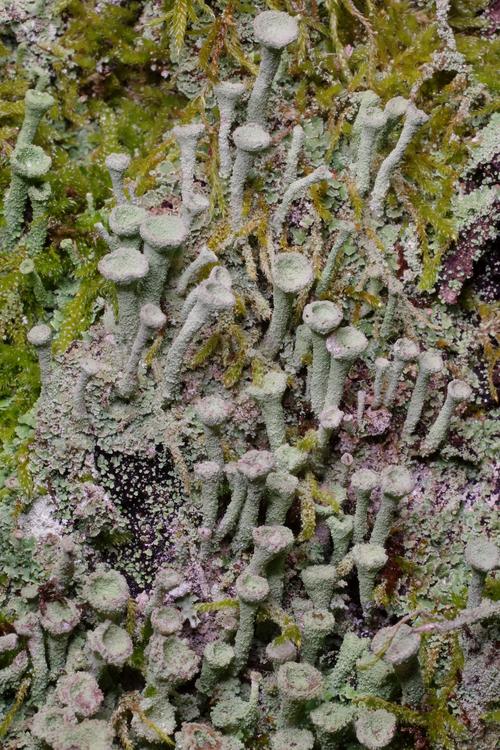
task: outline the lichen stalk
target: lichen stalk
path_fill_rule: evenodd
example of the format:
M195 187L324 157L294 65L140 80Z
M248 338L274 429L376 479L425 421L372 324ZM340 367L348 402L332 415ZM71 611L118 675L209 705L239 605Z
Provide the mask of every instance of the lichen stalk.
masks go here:
M457 405L462 402L467 401L471 398L472 390L468 384L460 380L453 380L448 384L446 397L439 413L429 431L424 441L422 449L425 454L429 454L438 449L448 434L450 427L451 419Z
M420 419L428 390L428 386L431 375L435 374L441 371L443 367L443 362L441 356L438 352L428 351L422 353L419 357L419 370L408 408L407 414L403 428L403 435L408 436L413 433Z
M428 120L428 116L422 111L417 109L411 102L407 108L403 127L397 143L395 147L382 163L377 174L371 195L370 202L370 210L376 216L381 216L383 209L383 205L390 186L390 182L393 174L398 165L402 160L407 147L420 127Z
M125 153L112 153L107 156L105 162L111 179L113 194L117 205L128 203L125 195L123 187L123 177L131 162L130 157Z
M246 90L243 84L236 82L224 81L215 86L214 90L219 110L219 124L218 139L219 151L220 173L221 177L225 179L231 175L232 159L229 137L231 128L235 118L235 109L238 101Z
M274 214L271 221L272 228L276 235L280 235L288 212L290 208L291 203L299 198L308 188L317 183L331 178L332 174L328 168L324 165L317 168L309 174L301 178L294 180L285 191L281 202Z
M163 375L163 399L165 403L171 401L179 383L179 378L182 366L188 346L194 337L208 321L213 313L231 309L235 303L235 299L232 293L224 286L211 282L205 282L200 285L195 304L189 313L182 327L170 347L166 356L167 362Z
M220 522L214 535L214 541L219 542L225 537L234 531L237 525L239 517L245 501L247 488L246 481L239 471L235 461L225 465L225 472L231 488L231 499Z
M141 308L140 315L140 324L136 335L121 379L118 385L118 392L122 398L130 398L136 390L138 383L138 370L141 357L150 338L166 324L166 317L162 312L160 308L151 304L146 304Z
M343 246L356 230L352 223L343 221L339 223L339 230L336 238L329 252L319 281L316 288L317 295L324 295L328 290L330 286L335 270L336 263L338 255Z

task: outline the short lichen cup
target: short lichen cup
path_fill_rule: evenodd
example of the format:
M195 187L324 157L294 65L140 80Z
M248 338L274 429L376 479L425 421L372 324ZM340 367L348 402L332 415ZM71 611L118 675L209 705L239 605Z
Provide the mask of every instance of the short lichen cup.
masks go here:
M393 667L402 690L402 703L415 708L421 704L425 691L418 659L421 636L405 623L401 623L396 626L389 627L379 630L372 640L371 649L375 655L382 653L384 660Z
M130 636L125 629L110 620L105 620L93 630L87 632L87 650L90 654L91 663L96 673L100 674L105 665L110 665L116 667L121 668L132 655L133 651L133 644Z
M4 242L7 249L12 250L20 238L23 230L25 209L29 188L47 174L52 164L50 157L38 146L30 145L23 145L13 151L10 160L12 173L10 185L5 195L4 203L5 231Z
M379 485L379 475L370 469L362 468L352 474L350 485L356 496L356 507L354 517L353 542L355 544L364 542L366 536L368 531L368 512L371 493Z
M376 544L370 543L368 544L357 544L353 547L352 554L357 569L359 586L360 601L362 608L365 613L369 610L370 606L373 602L373 591L377 574L381 571L388 561L388 557L383 546Z
M43 116L54 104L55 100L49 93L35 89L29 89L24 96L25 108L23 124L18 136L16 144L16 149L32 144L34 138L40 121Z
M254 634L255 619L258 607L269 597L269 585L266 578L247 572L243 572L236 581L236 591L239 601L239 623L234 645L234 673L237 674L246 666Z
M140 250L140 236L139 231L142 224L145 220L147 216L147 211L143 208L137 205L131 204L122 204L115 207L111 212L109 218L109 226L114 235L118 237L120 246L125 247L129 247L136 250Z
M264 124L266 117L266 111L273 81L277 73L282 51L286 47L297 39L299 31L297 20L283 11L267 10L257 15L253 21L254 37L261 47L261 61L258 75L249 100L246 119Z
M366 349L368 345L368 339L361 331L351 326L338 328L326 341L326 348L330 354L331 360L328 382L324 405L325 407L338 406L342 398L345 382L350 368Z
M52 330L47 324L40 324L30 329L27 335L28 342L34 346L37 352L40 370L40 374L42 386L45 389L50 382L52 367L51 352Z
M185 355L189 345L194 337L213 316L231 310L235 304L235 298L230 288L209 278L200 284L196 289L195 301L181 329L169 348L166 357L167 362L164 370L163 399L164 404L168 404L174 397L175 392L179 384L180 375Z
M141 225L140 234L144 244L144 254L149 264L149 272L141 287L141 297L144 302L159 304L171 262L174 255L184 243L188 235L188 230L184 221L179 216L168 214L162 214L148 217Z
M11 158L11 164L14 174L28 181L32 181L39 180L47 174L51 166L52 162L51 158L46 154L41 147L33 145L28 145L14 151Z
M435 421L431 427L424 441L422 448L422 454L427 455L437 450L444 441L449 431L452 416L455 409L458 404L469 401L472 395L472 388L464 381L456 379L448 383L446 399Z
M270 451L249 450L238 461L238 469L241 475L245 478L247 486L246 498L240 515L237 532L233 540L233 552L240 553L245 550L251 543L254 528L258 525L258 519L261 501L265 488L266 478L275 467L275 458Z
M403 428L403 434L407 436L411 435L414 431L420 419L425 401L428 394L428 387L431 376L443 371L443 360L440 352L429 350L420 354L418 358L419 369L417 378L408 407L407 416Z
M324 688L323 676L316 668L307 663L287 662L279 668L277 680L280 702L280 708L277 722L278 728L293 727L303 725L305 708L306 704L315 699L319 698Z
M315 665L319 654L323 651L326 638L332 633L335 625L335 619L332 613L325 610L313 609L304 614L302 620L301 661Z
M262 351L264 355L272 359L278 354L288 329L295 297L310 284L313 278L313 270L310 262L303 254L296 252L276 254L272 270L273 286L273 311L271 321L262 344Z
M299 481L294 475L284 471L276 471L269 474L266 480L266 492L267 502L266 525L281 525L285 523L288 511L292 504L298 487Z
M294 541L294 535L288 527L280 525L262 526L253 529L254 553L247 569L267 578L270 589L270 598L277 602L281 602L284 585L285 564L287 555L292 548Z
M419 349L417 344L411 340L406 338L400 338L394 344L392 349L393 359L389 372L388 382L384 398L384 404L387 408L393 403L397 390L400 377L406 365L417 358L419 353Z
M214 86L214 93L217 101L219 112L219 130L218 134L219 152L220 171L221 177L226 178L230 176L232 163L229 141L230 130L235 117L235 110L237 103L242 96L245 90L245 85L239 82L223 81Z
M355 727L356 737L363 747L369 750L379 750L388 746L395 736L397 724L395 715L383 709L379 709L374 711L362 711L359 715L355 722Z
M337 701L332 701L327 703L323 703L311 712L310 719L314 728L322 750L342 750L346 745L349 731L355 716L355 709L353 705L341 703Z
M126 346L134 338L139 324L139 309L136 291L138 283L147 276L149 269L148 259L140 252L131 248L124 247L107 254L99 261L98 270L105 279L115 284L118 300L118 333L120 342Z
M310 386L311 404L313 410L318 417L321 412L324 404L327 389L330 366L330 355L326 347L326 337L332 333L339 326L343 316L340 308L330 301L325 300L313 302L305 306L303 313L303 321L311 331L313 352L313 357Z
M228 420L232 410L232 405L228 400L216 395L210 395L199 400L195 405L195 411L197 416L202 424L205 438L205 449L208 460L217 462L224 464L224 455L221 440L221 428Z
M106 158L105 163L110 175L112 183L113 193L117 204L126 204L126 197L123 190L123 176L130 165L131 161L129 154L118 152L110 153Z
M315 608L325 610L329 608L335 585L338 579L335 567L332 565L311 565L304 569L301 574L302 581L308 595L312 601Z
M258 123L249 122L237 128L233 133L233 140L237 150L230 181L230 202L231 224L234 231L238 230L242 222L244 188L248 175L257 155L267 150L271 141L270 135Z
M469 584L468 593L468 607L478 607L481 603L485 580L487 575L500 567L500 551L497 545L493 542L482 536L478 536L471 539L468 543L465 549L465 559L472 570L472 576Z
M399 504L401 500L412 492L415 486L415 482L411 474L405 466L387 466L381 473L381 489L382 495L380 507L375 520L370 540L371 544L384 545L388 537L397 514Z
M99 687L95 676L88 672L80 671L71 673L60 678L56 687L56 693L58 701L63 705L68 707L77 718L87 718L93 716L99 709L102 703L104 697L102 692Z
M314 735L307 729L292 728L284 729L278 731L270 737L270 743L271 750L313 750L314 744Z
M126 579L116 570L107 570L99 568L88 576L82 591L82 598L102 617L112 619L117 619L121 617L126 609L130 594L129 588Z
M250 386L247 392L260 406L264 420L271 450L275 450L285 442L285 423L283 407L281 402L287 386L287 374L281 371L271 371L264 376L262 383L258 386Z

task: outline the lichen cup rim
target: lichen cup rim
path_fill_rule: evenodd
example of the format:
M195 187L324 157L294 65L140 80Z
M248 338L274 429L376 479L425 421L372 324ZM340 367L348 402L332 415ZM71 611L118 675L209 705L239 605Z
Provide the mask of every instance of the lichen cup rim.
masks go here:
M388 556L383 546L381 545L370 543L359 543L354 546L352 551L353 557L357 566L364 570L371 571L377 571L384 567L388 560Z
M238 461L238 469L245 477L251 481L265 477L274 469L276 464L272 451L251 449L244 454Z
M177 214L164 213L156 215L148 215L142 223L140 227L140 235L143 241L151 247L161 251L179 247L187 238L189 231L187 226L183 219Z
M333 359L350 361L361 355L366 349L369 343L367 338L361 330L352 326L344 326L336 329L326 340L326 346Z
M27 339L29 343L36 347L41 346L47 345L51 341L53 333L51 328L46 324L38 324L30 329L27 334Z
M343 314L340 308L332 302L328 300L317 300L305 305L303 313L303 320L314 332L324 336L330 333L339 326L343 318Z
M269 594L270 589L267 579L261 576L244 571L236 580L236 590L239 599L248 604L257 604L263 602Z
M283 11L270 10L266 10L257 15L253 22L254 37L257 42L270 49L278 51L284 48L298 39L299 29L296 18Z
M35 89L27 89L25 96L25 105L44 113L53 106L55 102L55 98L48 92Z
M279 667L277 680L279 689L288 698L295 700L310 700L320 695L324 685L324 679L322 673L313 666L305 662L287 662Z
M149 270L149 264L147 259L140 251L127 247L120 247L115 250L105 255L98 263L98 269L102 276L118 285L122 285L126 286L142 279L146 276Z
M303 254L293 251L292 252L280 253L275 256L272 273L274 283L279 289L285 293L294 294L300 292L310 284L313 278L313 269L309 260Z
M46 154L40 146L29 144L16 149L13 153L11 162L13 171L20 176L26 179L39 179L47 174L52 164L52 160L50 156Z
M247 122L235 129L232 134L233 142L238 149L251 154L256 154L268 148L271 142L271 136L258 122Z
M262 547L277 554L287 551L293 546L294 540L293 532L287 526L275 524L276 525L267 525L255 527L252 532L255 547Z
M113 208L109 216L109 225L113 233L125 237L131 237L137 234L141 225L147 217L147 210L140 206L133 204L124 203L118 205Z

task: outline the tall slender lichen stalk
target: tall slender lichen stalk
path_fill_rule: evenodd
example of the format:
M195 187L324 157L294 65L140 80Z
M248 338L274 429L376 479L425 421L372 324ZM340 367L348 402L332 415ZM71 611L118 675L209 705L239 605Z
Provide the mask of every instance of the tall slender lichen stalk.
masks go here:
M260 125L254 122L249 122L237 128L233 133L233 138L237 151L232 170L230 188L230 203L231 225L234 231L239 230L242 220L244 190L248 175L256 156L268 148L271 141L269 133Z
M195 303L188 315L181 329L172 343L166 355L167 363L164 371L163 402L171 401L178 386L181 369L188 346L194 337L209 320L212 315L218 313L232 309L235 303L235 297L229 289L221 284L208 280L199 285Z
M311 283L313 276L312 264L302 254L295 252L278 254L275 258L272 271L273 279L273 312L270 324L262 343L262 351L264 355L272 359L276 356L282 346L284 337L287 331L292 312L294 297Z
M407 147L420 127L428 120L428 116L422 111L418 109L410 102L406 110L405 119L403 127L398 141L395 147L382 163L376 177L370 200L370 209L375 216L381 216L385 199L390 186L390 182L393 174L398 165L402 160Z
M218 135L220 172L221 178L228 178L231 172L232 160L229 138L231 127L235 118L235 111L237 103L242 96L245 90L245 85L239 82L224 81L214 86L214 93L216 98L219 111L219 128Z
M424 455L429 454L438 449L445 439L449 430L452 416L457 404L471 400L472 389L466 382L457 379L451 381L448 385L446 398L440 411L429 431L424 441L422 448Z
M264 376L262 383L258 386L251 386L247 389L249 394L260 406L264 420L271 450L274 450L285 442L285 425L284 412L282 404L282 399L287 387L287 378L286 373L279 371L271 371Z
M278 237L281 234L286 217L292 202L296 200L311 186L317 183L331 178L332 174L326 166L322 165L309 174L292 182L285 191L280 204L276 210L272 218L271 223L273 230Z
M121 379L118 385L118 391L121 397L130 399L137 387L138 381L138 369L141 357L148 341L156 332L161 330L166 325L166 317L163 313L160 308L152 304L145 304L140 311L140 324Z
M431 375L436 374L442 371L444 366L442 358L439 352L429 350L420 354L418 358L419 368L418 374L408 408L406 419L403 428L403 435L408 436L413 433L420 419L425 401L428 394L428 386Z
M273 81L277 73L283 49L297 39L299 31L297 21L285 12L270 10L258 14L253 22L254 36L261 46L261 61L258 75L253 87L250 97L247 110L247 120L259 123L263 125L266 120L266 111Z

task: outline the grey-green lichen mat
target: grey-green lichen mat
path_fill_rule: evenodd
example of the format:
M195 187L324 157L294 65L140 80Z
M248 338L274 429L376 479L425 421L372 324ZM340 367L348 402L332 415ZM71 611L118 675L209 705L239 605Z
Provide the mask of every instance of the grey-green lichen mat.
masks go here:
M500 150L486 56L477 70L469 56L496 12L479 1L475 36L465 34L469 4L395 2L237 3L216 2L55 3L48 0L6 11L7 84L27 59L30 79L17 93L18 109L1 106L23 117L19 129L2 128L6 163L1 234L5 308L0 317L7 376L0 373L0 413L19 403L0 467L0 674L0 746L6 750L243 750L444 750L494 747L500 668L495 650L498 639L500 548L492 460L499 445L491 394L498 379L498 337L492 305L493 265L486 292L466 283L487 260L499 203L493 189ZM73 226L57 229L83 184L88 188ZM405 27L405 45L419 53L410 66L398 44L398 23ZM107 52L82 82L75 76L103 46ZM420 200L418 184L423 170L432 205ZM27 370L38 388L32 404L24 386ZM73 92L70 107L60 88L66 75ZM451 209L445 204L432 169L445 183ZM465 287L463 308L451 310ZM395 40L381 32L392 23Z

